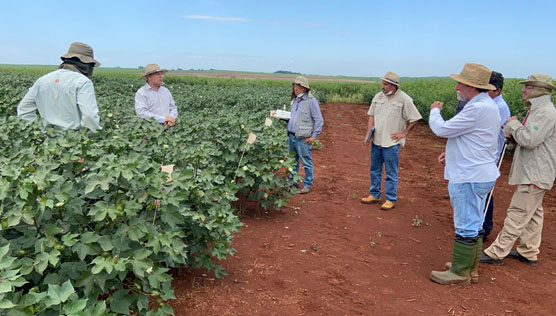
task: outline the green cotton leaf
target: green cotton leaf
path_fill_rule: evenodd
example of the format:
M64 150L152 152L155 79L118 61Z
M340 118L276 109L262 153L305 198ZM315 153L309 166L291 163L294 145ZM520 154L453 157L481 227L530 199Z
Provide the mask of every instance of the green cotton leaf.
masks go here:
M0 247L0 261L2 260L4 256L8 253L9 249L9 244L4 245L6 246Z
M47 308L48 307L54 305L58 305L62 303L67 301L68 299L75 291L69 279L67 282L63 283L61 287L58 285L49 284L48 289L48 293L47 291L48 296L45 302Z
M76 243L72 248L73 251L76 252L80 260L84 260L85 259L87 255L95 255L98 253L97 252L91 245L83 243Z
M93 232L87 232L81 235L81 242L87 244L93 243L98 241L101 238L97 233Z
M8 293L12 292L12 286L11 282L6 280L2 280L1 282L0 280L0 294L3 293Z
M136 275L140 277L144 277L146 271L150 269L152 269L153 265L151 260L129 260L132 264L133 271Z
M166 272L170 269L162 268L156 268L153 272L149 274L147 278L149 281L150 286L153 288L160 288L160 284L163 283L170 281L172 279L170 275L166 274Z
M92 306L90 306L84 310L84 314L87 316L102 316L106 315L105 310L106 312L106 303L103 301L99 301L101 302L98 302Z
M133 174L131 170L127 169L126 169L122 171L122 175L125 179L129 181L130 180L133 178Z
M128 290L117 290L113 295L113 300L111 304L110 303L110 308L112 311L126 315L130 315L129 309L132 302L132 297L136 296L134 295L130 295Z
M1 300L0 301L0 309L10 309L16 306L9 300L5 298Z
M91 208L87 215L93 217L93 220L96 221L103 221L106 217L108 213L108 209L104 208L97 207L93 206L95 207Z
M148 308L148 296L146 295L139 295L137 302L137 307L139 312L141 312L143 310L147 310Z
M68 315L70 315L78 313L82 311L85 307L87 303L88 299L81 299L79 300L71 301L63 305L63 311Z
M61 239L64 245L70 247L77 243L76 237L80 236L78 235L80 234L73 234L69 233L64 235L63 235Z
M92 274L97 274L101 272L104 268L110 274L113 270L113 263L111 259L107 260L103 257L98 257L94 259L92 263L96 265L91 269Z

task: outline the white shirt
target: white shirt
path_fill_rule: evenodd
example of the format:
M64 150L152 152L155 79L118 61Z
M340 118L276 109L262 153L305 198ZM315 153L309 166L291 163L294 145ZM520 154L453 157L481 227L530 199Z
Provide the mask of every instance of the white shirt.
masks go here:
M178 116L178 111L172 96L169 90L162 86L156 91L147 83L137 91L135 97L135 108L137 115L145 119L154 118L157 122L162 124L165 123L165 116L172 116L175 120Z
M446 146L446 163L444 177L452 183L471 183L495 181L500 174L496 165L498 146L497 142L501 124L500 114L497 106L487 93L483 92L478 94L467 103L462 111L448 121L444 121L438 108L432 109L429 118L429 124L433 132L440 137L448 138Z
M37 118L36 111L37 109L43 120L44 127L51 125L57 126L63 129L76 129L82 127L86 127L93 131L101 129L99 122L98 109L93 85L90 79L80 73L65 69L59 69L43 76L39 78L29 90L17 107L17 113L19 117L31 122Z

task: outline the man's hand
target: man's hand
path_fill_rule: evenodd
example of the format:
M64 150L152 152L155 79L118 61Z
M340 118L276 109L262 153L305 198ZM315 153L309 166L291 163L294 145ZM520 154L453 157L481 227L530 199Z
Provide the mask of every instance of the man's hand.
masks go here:
M445 152L444 152L440 154L437 159L438 159L438 161L441 165L445 165Z
M399 133L395 133L391 135L391 139L395 141L401 140L403 138L407 136L407 133L406 132L403 132Z
M437 101L436 101L432 103L430 107L431 110L435 108L437 108L441 110L442 110L443 106L443 102Z
M507 123L511 121L519 119L515 116L513 116L509 118L506 120L506 124Z
M311 145L312 145L315 140L313 137L309 137L304 141L307 143Z
M171 127L175 125L175 120L174 118L170 116L166 116L165 119L165 123L164 123L167 127Z

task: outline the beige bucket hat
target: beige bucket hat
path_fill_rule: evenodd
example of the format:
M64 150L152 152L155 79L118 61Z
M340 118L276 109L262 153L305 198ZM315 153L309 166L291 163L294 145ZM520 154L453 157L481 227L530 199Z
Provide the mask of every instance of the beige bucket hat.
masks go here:
M530 85L538 87L556 90L556 86L553 85L552 77L548 75L544 74L531 74L527 80L519 82L519 84Z
M168 72L169 71L165 69L161 69L158 64L154 63L150 63L152 64L148 64L145 68L145 74L142 76L145 77L151 74L161 72L164 74Z
M393 72L387 72L385 76L381 78L384 81L386 81L397 86L399 86L400 76L397 74Z
M466 63L462 71L458 74L451 74L449 77L459 82L476 88L488 90L496 90L495 86L489 83L492 71L485 66L479 64L473 63Z
M82 63L94 63L96 67L100 66L100 62L94 59L93 48L85 43L77 42L73 42L70 46L68 52L60 57L61 59L66 58L71 58L75 57L79 59Z
M298 76L292 83L293 84L298 84L304 87L309 90L310 90L309 81L306 77L302 76Z

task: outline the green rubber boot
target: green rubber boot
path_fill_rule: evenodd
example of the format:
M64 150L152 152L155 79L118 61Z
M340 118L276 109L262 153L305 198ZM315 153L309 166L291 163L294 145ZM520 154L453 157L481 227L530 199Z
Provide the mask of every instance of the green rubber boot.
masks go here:
M478 270L480 258L482 250L482 242L483 244L482 236L479 236L478 240L477 241L475 258L472 266L470 271L471 283L478 283L479 281L479 275ZM450 270L452 265L452 263L450 262L446 262L444 268L445 266L445 270Z
M430 275L430 279L435 282L443 285L454 284L465 286L469 285L471 281L470 272L477 255L477 243L467 244L454 240L451 265L450 270L444 271L432 271Z

